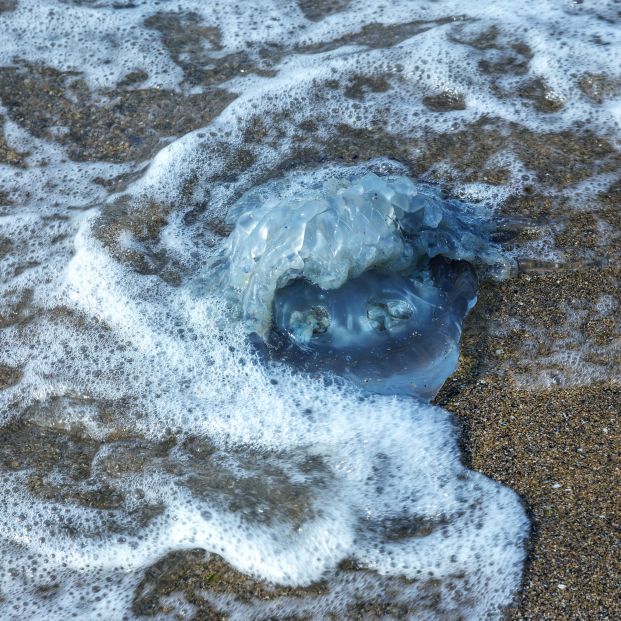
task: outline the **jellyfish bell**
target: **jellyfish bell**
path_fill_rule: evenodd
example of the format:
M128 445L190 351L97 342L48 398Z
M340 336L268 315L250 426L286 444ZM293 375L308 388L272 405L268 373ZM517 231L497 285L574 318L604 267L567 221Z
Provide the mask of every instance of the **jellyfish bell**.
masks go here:
M249 332L257 334L270 358L285 362L302 371L331 373L351 380L370 391L386 394L408 394L429 400L456 368L463 320L476 301L477 279L475 265L498 266L504 259L489 240L485 215L473 206L448 198L430 186L418 185L405 176L381 178L373 173L357 178L332 180L305 196L260 202L242 199L243 209L232 209L238 219L226 247L226 283L237 298Z

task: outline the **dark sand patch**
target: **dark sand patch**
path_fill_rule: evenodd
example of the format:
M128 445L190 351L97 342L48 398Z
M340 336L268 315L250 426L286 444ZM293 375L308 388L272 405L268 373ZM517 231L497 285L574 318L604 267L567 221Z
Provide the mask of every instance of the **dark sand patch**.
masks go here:
M207 96L203 94L185 95L171 90L150 88L120 89L108 92L92 93L80 75L74 72L62 72L48 67L23 63L17 67L0 67L0 98L12 120L21 125L36 137L55 141L65 146L69 157L77 161L99 160L121 162L146 159L154 155L168 140L205 125L225 108L236 97L222 89L214 88ZM0 162L3 155L3 146L0 140ZM127 75L122 84L127 87Z
M8 145L2 129L1 129L4 122L3 116L0 116L0 164L6 164L19 167L24 167L25 163L24 159L27 154L19 152Z

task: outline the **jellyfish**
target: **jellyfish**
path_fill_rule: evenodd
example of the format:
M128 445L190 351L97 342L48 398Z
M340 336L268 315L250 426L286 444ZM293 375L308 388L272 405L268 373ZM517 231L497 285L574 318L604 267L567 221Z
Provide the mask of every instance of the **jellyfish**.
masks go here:
M370 172L360 178L331 179L311 196L283 200L246 197L232 213L238 217L225 249L225 282L238 301L249 331L259 336L271 356L306 373L330 373L347 379L370 391L385 394L408 394L425 399L431 398L456 368L463 322L476 301L480 266L506 271L508 261L489 240L489 220L481 208L450 198L432 186L415 183L405 176L383 178Z

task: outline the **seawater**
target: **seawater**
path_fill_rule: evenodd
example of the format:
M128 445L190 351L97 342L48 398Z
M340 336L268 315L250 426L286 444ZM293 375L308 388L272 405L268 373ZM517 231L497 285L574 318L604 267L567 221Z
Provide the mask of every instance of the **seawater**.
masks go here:
M0 152L16 153L0 163L0 422L3 426L0 523L0 619L121 619L138 617L135 596L147 568L171 551L201 548L253 579L291 588L323 583L322 590L267 600L208 590L201 597L233 619L350 616L365 597L394 604L387 616L417 619L499 618L519 593L529 525L520 500L510 489L462 466L455 424L449 413L407 394L379 394L345 378L302 373L285 363L266 363L231 297L219 286L223 255L237 221L231 210L250 191L262 201L285 200L289 190L371 173L381 178L411 177L449 184L451 195L477 207L491 223L499 206L528 183L547 187L519 149L522 136L589 128L617 146L620 126L618 4L560 1L518 5L511 2L209 2L8 1L0 4ZM469 180L450 139L494 122L500 143L486 162L490 172L503 168L504 181ZM605 168L557 191L578 208L609 183L612 174ZM556 260L555 248L543 238L508 255ZM178 595L157 611L160 619L193 614L193 605ZM434 146L441 152L426 166L425 155Z

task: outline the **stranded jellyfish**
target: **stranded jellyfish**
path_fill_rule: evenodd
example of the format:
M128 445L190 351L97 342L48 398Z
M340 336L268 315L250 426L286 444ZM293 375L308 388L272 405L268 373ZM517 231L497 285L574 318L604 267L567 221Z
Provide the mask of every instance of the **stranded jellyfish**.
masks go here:
M308 372L330 372L349 379L375 392L412 394L429 399L455 369L463 320L476 301L477 281L475 266L503 266L503 259L488 239L484 216L477 207L443 196L436 188L416 184L405 176L381 178L371 173L360 178L332 180L310 190L310 195L279 200L255 193L243 197L232 212L236 224L226 246L226 281L239 300L250 331L259 335L272 355Z

